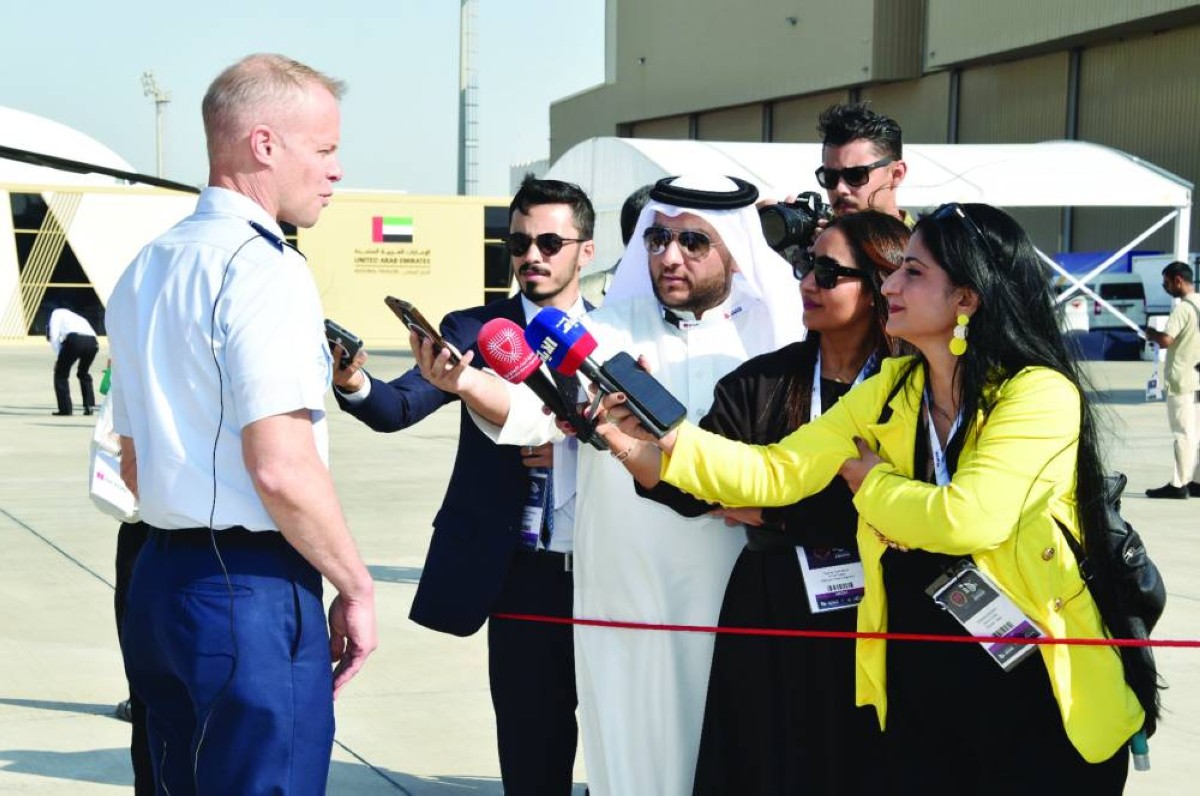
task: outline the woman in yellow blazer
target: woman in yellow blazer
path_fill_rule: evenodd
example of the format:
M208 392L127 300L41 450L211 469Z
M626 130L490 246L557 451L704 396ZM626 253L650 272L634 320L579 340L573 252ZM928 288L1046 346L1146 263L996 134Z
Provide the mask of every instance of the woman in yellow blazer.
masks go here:
M842 476L855 494L866 589L859 611L859 630L991 636L939 606L929 590L951 609L971 604L993 584L1000 596L973 618L1012 625L1016 634L1100 638L1107 633L1063 533L1089 540L1101 531L1101 469L1094 421L1081 387L1080 375L1059 331L1045 274L1027 236L1007 214L986 205L944 205L918 223L901 267L881 289L889 305L888 333L915 346L917 356L886 361L881 373L853 390L828 412L773 446L755 447L729 441L686 424L656 443L667 456L646 444L633 445L634 475L647 486L661 479L726 507L788 505ZM1146 720L1142 704L1126 683L1121 656L1113 647L1042 645L1013 664L1026 647L997 645L995 658L981 644L858 641L857 704L874 706L885 734L884 764L898 793L943 787L967 793L1055 792L1120 793L1127 773L1127 742ZM608 409L610 444L615 452L631 447L621 431L649 440L619 403ZM1151 687L1144 701L1153 714L1156 695Z

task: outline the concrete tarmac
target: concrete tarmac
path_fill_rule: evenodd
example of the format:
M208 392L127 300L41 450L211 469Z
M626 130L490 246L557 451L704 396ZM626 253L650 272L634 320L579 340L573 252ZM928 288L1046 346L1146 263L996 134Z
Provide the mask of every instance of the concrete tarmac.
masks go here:
M93 417L53 417L52 355L45 342L0 343L0 602L10 613L0 625L0 793L99 794L128 791L133 781L128 759L129 725L111 716L115 704L126 696L112 609L114 555L117 523L94 509L87 495L88 449ZM502 793L487 679L485 634L460 639L425 630L406 618L455 453L458 406L447 407L412 429L389 436L379 435L337 410L330 397L331 466L346 515L376 581L381 647L336 703L338 728L329 783L330 794L403 794L439 796ZM1150 501L1142 490L1167 482L1171 469L1171 444L1163 404L1147 404L1142 397L1148 362L1095 363L1091 369L1107 417L1110 465L1130 475L1124 513L1143 536L1168 585L1170 596L1157 638L1200 640L1200 500ZM1130 773L1127 794L1194 794L1200 765L1200 649L1162 649L1157 653L1169 690L1163 694L1167 712L1151 745L1152 771ZM390 379L411 365L408 355L376 353L369 366L379 376ZM576 766L577 793L582 793L586 772L581 759ZM107 350L103 344L93 372L98 381Z

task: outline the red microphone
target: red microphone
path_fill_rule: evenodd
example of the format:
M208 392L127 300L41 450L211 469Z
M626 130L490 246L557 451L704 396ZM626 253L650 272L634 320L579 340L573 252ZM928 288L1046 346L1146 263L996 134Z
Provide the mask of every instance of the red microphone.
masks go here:
M514 384L525 384L536 394L558 419L570 424L581 441L591 444L599 450L606 450L607 446L599 436L595 434L584 418L568 405L554 383L541 370L542 361L526 342L523 331L516 323L504 318L495 318L485 323L478 334L477 344L486 364L503 379Z

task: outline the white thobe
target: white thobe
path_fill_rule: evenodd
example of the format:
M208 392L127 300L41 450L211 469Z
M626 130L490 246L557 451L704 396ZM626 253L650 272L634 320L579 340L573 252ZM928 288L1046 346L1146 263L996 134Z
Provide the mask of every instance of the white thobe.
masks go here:
M577 684L589 789L594 796L688 796L692 791L714 641L712 634L576 626L575 633ZM745 541L743 532L714 517L685 518L663 505L637 497L630 474L611 455L580 445L576 514L574 613L576 617L709 626L716 626L728 578ZM696 422L709 411L716 382L747 359L777 348L765 304L735 289L726 303L705 313L699 321L678 328L666 322L653 296L605 306L589 315L587 324L600 345L593 357L601 363L618 350L647 358L652 373L687 407L689 421ZM803 329L796 318L797 338Z

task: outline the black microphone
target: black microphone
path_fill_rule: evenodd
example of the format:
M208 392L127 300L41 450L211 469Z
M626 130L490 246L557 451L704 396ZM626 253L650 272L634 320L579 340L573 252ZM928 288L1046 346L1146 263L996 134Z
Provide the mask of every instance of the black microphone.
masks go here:
M525 337L531 348L557 372L569 376L581 371L604 393L624 392L628 407L646 429L660 439L686 418L687 410L661 383L640 367L627 352L619 352L601 366L589 357L597 346L595 339L579 321L573 321L558 308L548 307L541 310L525 330Z
M477 343L486 364L505 380L515 384L525 384L534 392L559 420L569 423L574 430L578 439L600 450L607 450L608 446L579 413L569 406L555 384L541 370L542 361L528 346L518 325L507 319L497 318L484 324L479 334Z

